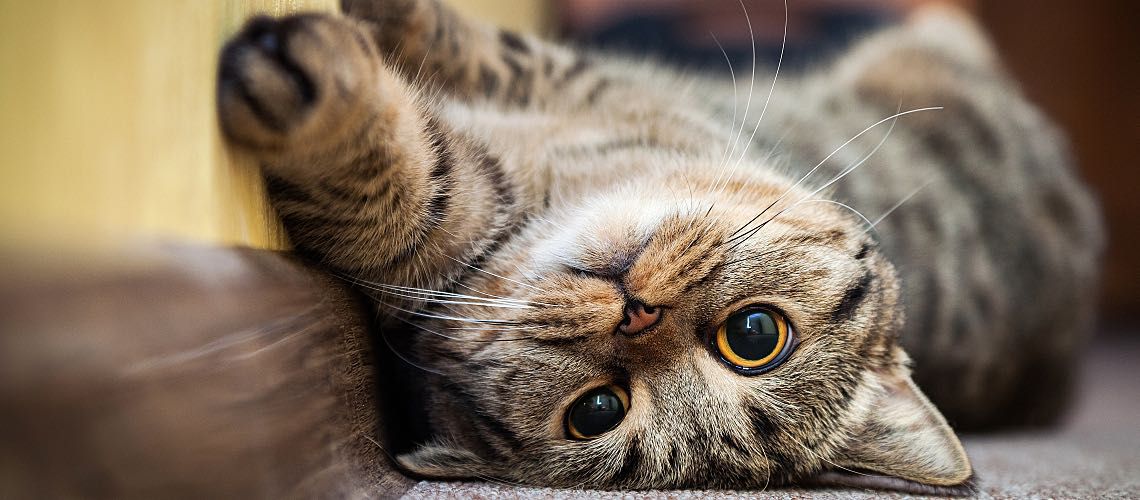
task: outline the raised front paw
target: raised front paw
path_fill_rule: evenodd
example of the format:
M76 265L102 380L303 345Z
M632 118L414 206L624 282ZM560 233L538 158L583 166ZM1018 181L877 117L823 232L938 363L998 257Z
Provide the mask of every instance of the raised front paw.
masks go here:
M253 19L223 48L218 76L218 111L223 131L233 141L250 148L270 150L296 146L317 146L346 129L365 112L381 64L372 43L355 20L326 15L309 14L277 19L258 17Z

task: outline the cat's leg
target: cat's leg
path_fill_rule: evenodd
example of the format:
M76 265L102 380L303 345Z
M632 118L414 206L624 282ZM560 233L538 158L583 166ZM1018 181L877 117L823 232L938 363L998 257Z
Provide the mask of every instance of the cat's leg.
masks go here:
M521 106L541 105L555 100L579 106L592 104L615 85L614 77L591 70L595 63L582 54L532 37L511 32L464 17L437 0L341 0L345 14L370 22L375 40L387 59L413 83L431 89L437 88L461 98L488 98L502 103Z
M424 287L442 287L492 252L507 237L528 198L481 146L453 131L421 103L417 93L386 67L356 20L322 15L304 15L277 20L255 18L225 47L218 87L219 113L223 129L233 144L251 152L262 162L272 200L297 250L341 272L370 281Z

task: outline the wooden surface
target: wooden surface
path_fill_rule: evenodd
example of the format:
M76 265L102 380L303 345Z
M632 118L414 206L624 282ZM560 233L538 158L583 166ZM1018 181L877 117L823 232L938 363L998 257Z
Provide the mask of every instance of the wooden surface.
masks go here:
M16 242L47 243L53 247L128 246L145 239L185 240L275 248L283 247L284 239L265 200L260 175L251 161L228 151L219 134L215 116L214 87L217 49L254 12L279 15L302 10L336 11L337 0L0 0L0 195L0 244ZM463 10L519 29L541 24L541 1L456 0Z
M1077 2L1069 0L989 0L978 2L978 14L995 41L1006 61L1030 97L1061 125L1070 138L1083 175L1097 191L1109 226L1109 245L1106 257L1103 293L1105 317L1112 322L1140 324L1140 197L1135 193L1140 186L1140 168L1136 167L1136 147L1140 142L1140 41L1136 3L1131 0L1105 0L1093 2Z
M380 444L387 442L379 421L375 367L387 367L370 348L367 320L370 310L332 278L312 271L277 252L182 246L44 261L41 255L0 254L10 266L0 269L0 458L0 498L389 498L405 490L412 482L395 472Z

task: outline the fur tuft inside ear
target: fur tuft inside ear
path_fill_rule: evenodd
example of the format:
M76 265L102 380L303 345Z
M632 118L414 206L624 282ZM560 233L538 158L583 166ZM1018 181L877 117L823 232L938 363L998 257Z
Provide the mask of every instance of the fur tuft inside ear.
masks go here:
M444 443L437 442L422 445L413 452L402 454L396 457L397 464L403 469L413 475L431 479L471 479L488 475L485 462L475 454L467 450Z
M865 471L871 471L927 486L948 487L967 485L974 473L964 449L945 419L913 383L907 369L900 365L887 372L879 374L882 391L873 405L869 417L856 432L841 460L842 466Z

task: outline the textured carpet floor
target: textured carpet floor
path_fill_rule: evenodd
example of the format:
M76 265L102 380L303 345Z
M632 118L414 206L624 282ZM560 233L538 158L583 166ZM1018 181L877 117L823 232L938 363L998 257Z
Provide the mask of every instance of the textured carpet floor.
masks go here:
M1017 433L965 436L964 441L980 480L980 498L1010 499L1031 498L1140 498L1140 341L1133 335L1126 340L1101 341L1091 353L1084 369L1082 398L1066 426L1049 432ZM634 499L745 498L782 499L899 498L906 496L875 491L782 489L763 492L716 491L696 491L604 492L511 487L482 483L419 482L406 494L410 498L565 498Z

